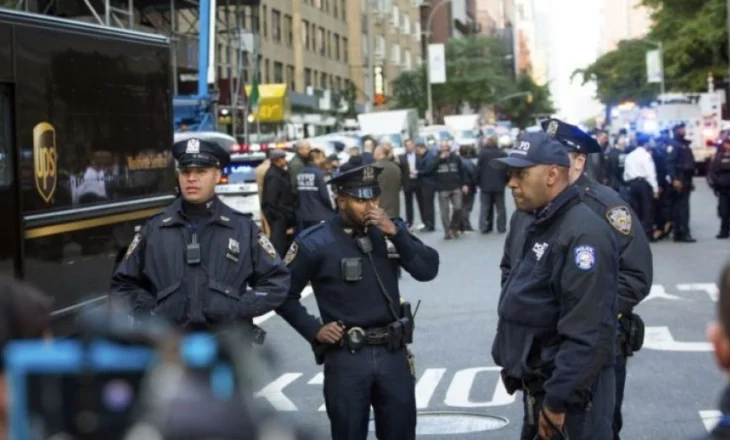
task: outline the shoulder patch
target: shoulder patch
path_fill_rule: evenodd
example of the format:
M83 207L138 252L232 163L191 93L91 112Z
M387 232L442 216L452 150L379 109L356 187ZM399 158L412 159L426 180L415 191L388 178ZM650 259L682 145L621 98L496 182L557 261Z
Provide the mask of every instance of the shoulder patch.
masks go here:
M141 241L142 240L142 236L140 233L136 233L132 241L128 247L127 251L124 258L126 260L130 258Z
M273 245L264 233L259 233L257 241L259 245L267 254L273 258L277 257L276 251Z
M308 228L302 231L298 234L297 238L303 238L313 233L322 229L327 223L328 222L321 222Z
M610 225L619 232L625 235L630 235L632 224L632 217L629 208L625 206L618 206L611 209L606 212L606 217Z
M596 255L595 248L591 246L587 245L580 245L573 248L574 257L574 261L577 268L584 271L587 271L595 267L596 261Z
M287 265L288 266L296 257L299 249L299 245L295 240L291 245L286 254L283 260L286 266Z

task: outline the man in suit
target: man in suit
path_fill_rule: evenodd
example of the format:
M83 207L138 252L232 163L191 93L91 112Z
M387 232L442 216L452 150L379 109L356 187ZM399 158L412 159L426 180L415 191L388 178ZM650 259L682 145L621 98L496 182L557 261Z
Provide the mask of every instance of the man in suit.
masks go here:
M414 196L420 210L422 210L422 202L417 170L423 159L417 154L415 143L411 138L405 141L405 153L398 157L398 161L400 168L405 202L406 218L407 223L412 226L414 225L414 208L413 204Z
M385 145L380 145L374 151L374 165L383 169L378 178L379 186L381 190L380 201L380 206L390 218L400 217L400 192L402 185L401 171L398 165L393 162L389 157L390 149Z

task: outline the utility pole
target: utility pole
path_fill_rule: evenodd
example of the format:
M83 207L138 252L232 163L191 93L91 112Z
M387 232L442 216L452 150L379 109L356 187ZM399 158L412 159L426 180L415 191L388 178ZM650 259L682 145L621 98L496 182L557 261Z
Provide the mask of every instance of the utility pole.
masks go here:
M366 111L368 112L373 111L375 107L374 100L375 96L374 89L374 25L374 13L373 2L376 0L366 0L367 33L367 51L368 55L367 66L367 78L368 84L366 85L367 101Z

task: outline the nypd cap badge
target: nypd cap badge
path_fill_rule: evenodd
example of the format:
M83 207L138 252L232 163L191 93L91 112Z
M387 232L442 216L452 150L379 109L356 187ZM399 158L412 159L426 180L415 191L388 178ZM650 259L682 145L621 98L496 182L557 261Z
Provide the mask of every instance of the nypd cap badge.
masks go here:
M574 247L574 260L575 264L580 270L587 271L591 269L595 266L596 262L596 255L595 248L591 246L584 245Z
M188 140L185 153L188 154L199 154L200 150L200 141L197 139L192 139Z
M625 206L618 206L607 211L606 216L611 226L624 235L630 235L632 224L632 217L629 208Z
M549 123L549 124L546 131L550 136L555 136L559 127L559 123L557 121L553 120Z
M273 258L277 257L276 251L273 245L267 237L263 233L259 233L257 241L259 245L267 254Z

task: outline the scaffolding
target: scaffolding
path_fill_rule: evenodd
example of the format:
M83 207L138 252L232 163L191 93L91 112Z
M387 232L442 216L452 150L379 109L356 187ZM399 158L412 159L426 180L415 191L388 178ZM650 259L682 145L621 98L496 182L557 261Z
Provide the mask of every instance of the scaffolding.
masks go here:
M257 44L252 48L246 46L242 41L255 41L255 38L243 38L258 31L258 7L261 0L17 0L14 5L16 10L93 23L106 27L166 35L170 39L173 94L177 102L197 107L211 119L212 128L216 126L218 94L217 73L225 70L229 94L225 99L232 109L239 108L243 74L252 64L244 54L254 52L253 63L256 59ZM179 92L181 74L197 74L197 87L193 90L187 89L182 96ZM220 45L225 46L227 62L220 62L215 54ZM248 16L253 30L246 31L244 25ZM215 35L210 35L211 26L215 28ZM235 124L236 110L233 114Z

